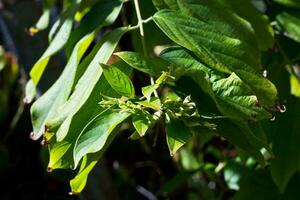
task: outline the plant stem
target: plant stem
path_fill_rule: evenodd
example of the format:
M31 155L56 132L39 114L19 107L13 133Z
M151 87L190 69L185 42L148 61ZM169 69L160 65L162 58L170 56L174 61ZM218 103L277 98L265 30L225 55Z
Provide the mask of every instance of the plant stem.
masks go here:
M149 18L145 20L143 20L141 14L139 5L139 1L138 0L134 0L134 3L137 16L139 29L140 31L141 41L144 55L147 56L147 50L145 41L145 37L143 23L145 23L151 20L153 18ZM150 81L152 85L156 83L154 83L154 78L152 77L150 77ZM158 94L156 90L154 92L154 96L157 97L158 97Z
M147 51L145 41L145 37L143 24L143 20L141 14L138 0L134 0L134 3L136 11L138 22L139 27L140 31L141 40L142 44L143 52L145 56L147 55Z

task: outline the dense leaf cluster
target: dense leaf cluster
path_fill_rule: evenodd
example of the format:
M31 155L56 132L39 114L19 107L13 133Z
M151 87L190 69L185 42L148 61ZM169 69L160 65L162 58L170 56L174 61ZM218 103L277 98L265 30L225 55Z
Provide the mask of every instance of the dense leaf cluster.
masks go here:
M35 95L37 87L51 57L64 48L69 60L60 76L47 91L35 100L31 107L33 131L31 137L36 140L43 136L43 143L48 146L50 157L48 169L79 169L77 174L70 182L73 194L83 191L89 173L113 140L122 124L130 123L135 130L130 139L139 139L156 126L161 126L165 129L166 139L171 155L175 154L179 148L204 132L221 136L235 145L240 153L239 158L224 168L224 177L231 189L237 189L236 183L230 177L231 166L241 167L242 160L246 160L251 157L258 162L258 173L264 173L263 166L270 165L272 177L280 192L284 192L290 180L300 168L300 155L296 149L299 140L298 125L295 120L299 118L299 102L280 86L280 79L273 78L272 74L281 73L281 69L276 68L285 66L290 76L291 94L300 97L299 88L300 71L297 62L300 56L285 51L282 41L288 38L295 46L300 40L300 19L299 12L300 4L295 0L275 0L267 5L264 1L226 0L166 0L140 1L124 2L120 0L77 0L69 1L63 1L61 15L50 29L49 36L49 46L33 67L26 88L26 102L31 102ZM137 14L137 24L114 28L121 11L125 9L124 3L134 6ZM44 0L44 12L35 26L30 29L32 35L48 27L51 8L55 5L56 0ZM137 51L123 51L114 53L123 35L132 32L133 38L132 44ZM158 9L147 19L141 19L140 9L152 3ZM140 86L135 84L130 77L137 73L149 77L148 85ZM269 125L277 112L286 110L279 104L283 101L288 101L288 112L278 117L273 124ZM243 199L248 195L247 180L235 199ZM267 6L273 6L275 11L268 16L264 13ZM253 165L244 165L243 174ZM277 87L267 77L266 68ZM140 36L135 35L135 29L140 29ZM153 37L146 34L154 30ZM288 137L289 144L282 143ZM285 130L289 132L289 136L284 135ZM292 163L289 159L298 160Z

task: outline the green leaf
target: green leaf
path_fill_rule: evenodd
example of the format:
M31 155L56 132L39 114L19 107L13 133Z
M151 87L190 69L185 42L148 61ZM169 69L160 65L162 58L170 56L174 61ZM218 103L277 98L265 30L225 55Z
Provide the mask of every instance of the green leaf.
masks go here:
M156 90L157 89L159 88L159 84L152 84L154 85L150 85L142 88L142 93L146 98L149 102L150 100L152 95Z
M0 72L3 70L6 64L5 52L2 46L0 46Z
M145 111L141 111L139 112L135 112L132 116L132 123L140 137L143 137L153 122L154 120L152 116L149 112Z
M37 101L35 101L31 107L31 116L33 128L33 132L31 136L32 139L37 140L45 131L45 127L46 121L56 116L59 110L60 106L62 106L68 99L73 87L76 73L80 60L91 43L95 37L95 33L92 33L81 39L74 48L71 56L62 74L46 93L41 96Z
M78 27L71 33L70 38L66 46L67 51L67 55L69 55L75 45L77 41L85 35L97 29L101 29L103 26L107 26L111 24L115 21L119 14L121 10L123 3L121 0L101 0L95 4L89 11L83 19Z
M97 44L94 50L96 53L90 62L91 63L82 63L87 65L87 67L83 74L78 81L72 94L69 99L63 107L61 107L61 111L59 118L66 119L58 131L56 136L58 141L61 141L65 136L68 130L69 123L71 122L72 117L80 108L87 100L95 87L101 76L103 71L101 67L99 67L99 63L106 63L109 59L123 34L128 31L128 27L123 27L114 30L103 37L99 44L102 44L100 48ZM92 51L90 55L94 55Z
M255 93L251 91L251 89L233 72L228 78L226 74L219 73L211 69L201 62L190 52L180 47L171 47L162 52L161 57L174 64L174 74L186 75L190 76L202 89L205 92L210 95L215 102L219 110L225 115L232 118L248 120L258 120L266 118L271 118L271 114L267 112L264 108L258 105L258 100Z
M160 110L161 110L161 103L160 99L156 97L152 97L151 99L150 97L150 101L147 100L143 101L139 101L136 103L146 107L157 111Z
M87 182L88 176L91 171L97 163L103 153L103 151L99 151L99 152L93 154L89 154L84 157L83 158L81 162L80 168L78 174L70 181L71 191L72 196L73 194L76 195L82 192L82 191L85 187Z
M221 112L230 117L244 119L251 119L256 121L259 120L272 117L272 115L262 107L259 105L257 97L253 93L249 87L242 82L242 80L233 73L228 78L224 78L216 81L217 82L212 83L212 89L216 95L215 96L219 108ZM242 115L239 113L243 113Z
M55 5L56 1L57 0L43 0L43 12L41 16L37 22L34 27L30 28L30 32L33 34L34 34L42 30L44 30L48 27L50 19L51 10L54 5Z
M177 0L152 0L152 1L154 5L157 9L165 9L169 8L174 9L178 9L178 7Z
M300 42L300 26L299 28L300 20L300 14L298 13L287 12L283 12L276 17L276 19L279 25L288 35L291 38L298 42Z
M260 68L259 59L260 55L258 49L255 44L256 44L254 36L250 29L245 26L243 21L238 25L240 26L234 25L222 27L219 23L230 23L221 19L217 19L217 24L213 19L208 23L190 16L184 15L177 11L163 10L155 14L154 19L157 24L172 40L191 51L200 59L203 64L216 71L229 74L233 72L253 90L258 97L260 103L268 107L273 105L277 97L277 92L274 85L255 70L255 68ZM232 18L233 21L239 22L238 19ZM236 36L239 32L242 36ZM239 30L244 27L244 31ZM244 33L247 29L249 32ZM223 12L226 14L231 15L227 13Z
M160 73L160 71L157 72L155 69L155 64L149 59L145 57L139 53L135 52L123 51L125 52L122 52L114 53L123 60L133 68L148 74L154 76Z
M300 138L300 122L299 124L300 116L299 112L300 108L300 102L298 98L289 98L287 105L289 105L286 112L278 116L276 116L276 120L274 122L270 122L270 126L271 140L275 157L271 162L271 174L274 181L282 194L285 190L290 180L297 172L299 170L300 162L299 144Z
M300 2L297 0L272 0L274 1L281 4L286 6L298 8L300 9Z
M185 125L182 121L173 119L175 120L171 120L166 126L166 133L167 141L169 149L171 156L172 156L176 153L178 149L184 145L191 137L192 136L190 131Z
M232 199L235 200L249 200L253 199L253 194L255 194L255 199L262 200L277 200L282 199L271 178L269 173L265 170L261 170L257 171L251 170L253 171L249 171L241 178L245 179L241 182L240 189L234 196Z
M128 31L128 28L118 28L107 34L95 47L91 53L92 57L86 59L91 61L89 62L83 62L87 67L77 84L74 91L68 101L62 106L58 116L45 124L58 124L59 129L56 133L57 141L50 149L50 157L49 168L55 169L56 168L63 168L68 167L73 163L72 152L72 146L76 140L79 134L86 124L102 110L97 103L101 101L101 93L110 96L111 91L109 85L102 74L102 69L99 65L99 63L106 63L113 52L119 40L124 33ZM68 164L61 163L62 159Z
M300 97L300 84L299 80L296 76L292 75L290 77L291 93L293 95L297 97Z
M104 147L109 136L114 129L127 118L131 115L129 113L121 112L114 112L110 110L107 110L100 114L90 121L82 131L78 137L73 151L74 161L75 164L74 169L76 167L83 156L90 153L95 153L99 151Z
M133 84L128 76L119 69L113 65L107 66L109 65L101 64L100 64L103 70L103 73L106 79L112 88L118 93L123 96L125 96L131 98L135 96L135 90Z
M59 29L51 42L46 50L41 57L34 65L30 72L30 76L31 80L27 83L29 89L26 91L30 92L26 94L26 98L28 102L32 100L35 94L34 95L33 85L36 87L38 84L49 61L52 55L53 55L63 48L67 41L71 33L72 28L73 24L73 18L81 0L76 0L72 5L66 12L66 19L65 19L60 22Z
M267 16L263 14L255 8L249 0L240 0L236 1L228 0L222 0L225 4L232 8L233 11L246 20L250 23L253 28L255 32L255 35L257 42L258 45L261 50L267 50L272 47L273 47L274 43L274 32Z

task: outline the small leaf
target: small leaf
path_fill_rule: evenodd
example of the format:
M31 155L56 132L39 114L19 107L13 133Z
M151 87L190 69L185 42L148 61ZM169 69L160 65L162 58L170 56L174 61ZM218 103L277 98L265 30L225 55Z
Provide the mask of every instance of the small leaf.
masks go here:
M150 85L142 88L142 93L146 98L149 102L150 100L152 95L156 90L157 89L159 88L159 84L152 84L154 85Z
M132 116L132 121L133 125L135 128L138 134L142 137L144 136L146 132L149 128L153 122L154 120L152 116L149 112L145 111L141 111L139 112L135 112Z
M299 80L296 76L292 75L290 77L291 90L291 94L297 97L300 97L300 84Z
M100 64L103 70L104 75L106 79L112 88L118 93L123 96L125 96L131 98L135 96L135 90L133 84L127 75L124 73L119 69L113 65L107 66L109 65L101 64Z
M299 28L300 20L300 14L298 13L287 12L283 12L276 17L276 19L280 27L293 39L298 42L300 42L300 26Z
M146 100L147 101L138 101L137 103L148 108L158 111L159 110L161 110L161 103L160 99L156 97L152 97L151 99L150 97L150 101Z
M190 131L185 125L182 121L176 120L171 120L171 122L166 125L166 131L167 141L169 149L171 156L172 156L176 153L178 149L184 145L191 137L192 136Z
M123 60L133 68L148 74L151 75L157 75L157 73L155 70L155 65L150 59L146 58L142 55L136 52L131 52L123 51L125 52L122 52L114 53Z

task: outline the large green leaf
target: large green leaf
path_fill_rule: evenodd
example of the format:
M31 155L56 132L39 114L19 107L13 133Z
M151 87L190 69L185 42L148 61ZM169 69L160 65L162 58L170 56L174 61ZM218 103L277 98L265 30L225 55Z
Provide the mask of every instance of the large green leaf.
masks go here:
M35 95L36 91L36 89L35 89L39 82L51 57L52 56L62 49L67 42L69 37L70 36L73 25L73 18L78 8L81 1L82 0L74 0L74 4L66 11L65 16L63 16L63 20L60 20L58 24L59 28L57 27L58 30L54 37L51 41L48 47L41 57L34 65L30 72L30 79L26 86L26 94L25 101L29 103L30 102L31 102Z
M88 35L80 40L75 47L69 60L62 74L46 93L41 96L37 101L35 101L31 107L31 115L33 128L33 132L31 138L35 140L39 138L43 134L45 130L45 124L47 120L52 118L56 116L59 109L67 100L72 90L74 83L77 68L80 60L83 55L95 37L95 33L91 33L93 34Z
M275 102L277 93L275 86L256 71L253 66L259 65L258 57L259 59L259 53L255 46L249 43L250 39L239 36L242 40L233 37L237 33L232 33L230 37L230 32L219 30L221 28L214 25L180 13L178 11L162 10L155 14L154 19L160 28L173 40L184 47L190 50L205 64L211 68L218 71L230 74L233 72L255 92L261 105L272 106ZM255 44L257 42L253 41L251 42Z
M109 33L99 41L101 45L96 45L95 49L90 54L94 56L90 62L88 63L83 62L83 64L88 64L86 69L78 81L75 87L74 91L67 102L60 109L61 113L57 118L58 121L64 121L56 135L58 141L60 141L65 137L68 130L69 125L72 119L73 114L75 114L86 101L95 87L101 76L103 71L99 64L100 63L106 63L109 59L123 34L128 31L128 27L125 27L116 29ZM84 67L83 65L79 67ZM93 53L96 52L96 54ZM56 119L53 120L56 121Z
M276 19L279 25L288 35L290 37L295 40L295 41L300 42L300 25L299 27L300 21L300 15L299 13L287 12L283 12L276 17Z
M246 124L250 120L258 120L271 117L271 114L267 112L264 108L257 105L257 100L254 93L233 73L228 78L223 76L227 74L213 74L216 72L209 68L204 64L198 61L198 59L190 52L181 47L171 47L162 52L161 57L167 60L173 64L175 74L186 75L192 78L199 86L206 93L213 99L221 113L222 113L229 118L234 119L233 123L227 120L228 125L220 124L218 128L218 133L220 134L230 141L246 151L263 164L263 159L259 150L264 146L267 147L266 143L262 141L253 134Z
M76 167L82 157L89 153L95 153L99 151L104 147L109 136L114 129L122 122L131 114L124 112L115 112L109 109L101 113L89 122L77 138L73 152L75 167Z
M124 96L131 98L135 96L135 90L133 84L128 76L123 72L119 69L113 65L110 65L100 64L103 70L103 73L107 81L114 90L121 95Z
M61 107L61 114L55 119L53 119L51 123L56 124L61 124L56 134L58 142L50 147L50 157L49 168L53 169L63 167L70 167L73 161L72 154L72 148L79 134L82 130L87 122L89 121L102 110L97 103L101 101L100 93L110 96L110 89L109 85L102 74L102 69L99 65L99 63L106 63L111 55L120 38L129 28L120 28L111 32L103 38L95 48L91 55L96 55L88 65L88 67L79 80L72 95L65 105ZM62 160L66 160L67 164L61 163Z
M254 7L249 0L234 0L236 1L228 0L220 0L223 2L231 8L236 13L241 17L250 22L255 32L255 36L259 47L262 50L266 50L274 46L274 32L270 24L269 20L267 16L263 14Z
M191 137L192 136L190 131L188 127L185 126L184 122L180 121L181 120L173 119L175 120L171 120L166 126L166 134L169 150L172 157L177 151L180 148L186 143L188 142L188 141Z
M271 114L267 112L264 108L258 105L258 100L255 93L238 77L233 72L228 78L226 74L221 74L211 69L201 62L190 52L181 47L171 47L162 52L161 57L174 64L175 69L174 74L187 75L193 78L196 83L202 88L202 90L211 96L217 105L220 111L225 115L232 118L247 120L259 120L265 118L270 118Z
M121 0L101 0L95 4L89 11L83 19L78 27L71 33L70 38L66 46L67 52L67 54L71 54L68 52L71 52L73 48L77 41L85 35L95 30L111 24L115 21L119 14L121 10L123 4Z

